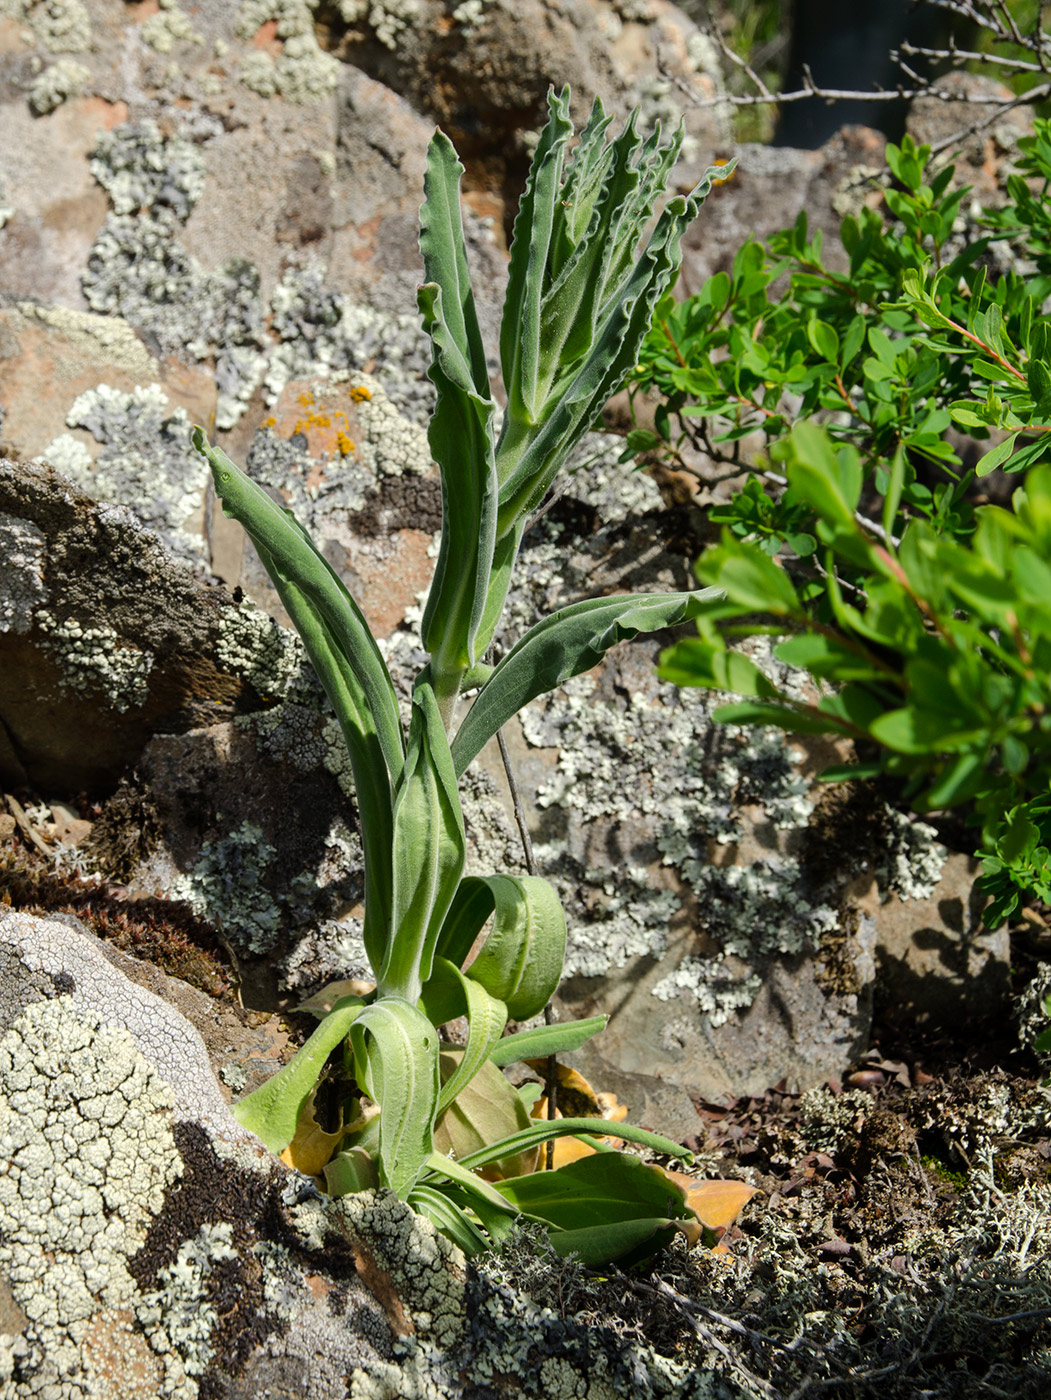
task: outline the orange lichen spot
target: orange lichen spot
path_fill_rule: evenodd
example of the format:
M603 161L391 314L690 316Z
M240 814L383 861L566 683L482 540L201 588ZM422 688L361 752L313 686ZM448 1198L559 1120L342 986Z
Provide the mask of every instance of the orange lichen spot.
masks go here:
M336 442L341 455L346 456L352 454L355 450L355 444L344 430L339 430L336 436Z
M296 436L306 432L307 422L303 419L297 419L293 428L291 436Z
M356 386L350 390L350 396L353 402L358 403L371 400L371 392L364 386Z
M275 428L277 420L274 416L270 416L263 421L262 426L265 428Z
M305 391L298 396L298 401L301 406L306 407L311 406L314 402L314 397L312 393L308 391Z
M331 426L331 420L328 414L311 414L309 420L312 427L326 428Z

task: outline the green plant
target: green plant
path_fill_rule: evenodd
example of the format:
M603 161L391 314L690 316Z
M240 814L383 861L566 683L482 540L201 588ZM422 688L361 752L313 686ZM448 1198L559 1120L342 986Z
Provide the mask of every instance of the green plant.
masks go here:
M699 621L701 637L666 654L662 673L671 679L739 691L743 702L718 709L716 717L839 734L856 742L860 763L828 771L828 778L885 773L901 779L901 798L923 812L956 805L981 827L982 889L994 897L985 917L995 925L1013 913L1022 897L1046 897L1048 717L1051 576L1046 518L1051 445L1051 321L1043 311L1051 283L1051 123L1037 120L1035 136L1021 144L1021 173L1009 177L1006 207L983 216L984 232L964 243L957 226L965 189L953 189L951 167L928 179L929 150L907 139L887 151L897 188L885 191L887 219L868 207L841 225L849 272L843 276L825 266L820 238L808 239L805 217L764 246L746 243L729 274L719 274L680 306L665 297L640 357L635 386L661 395L652 428L630 434L627 453L654 449L681 467L693 448L739 467L740 443L750 438L756 467L733 499L710 512L724 538L698 561L698 577L724 585L728 595ZM808 671L819 688L838 687L807 706L783 693L727 642L763 631L787 637L775 654ZM996 469L1029 473L1012 511L974 505L974 480ZM986 443L973 470L963 470L953 426ZM1031 270L989 275L999 258ZM1010 260L996 254L1001 242L1010 243Z
M343 728L356 788L366 867L364 942L377 981L374 992L339 998L292 1062L236 1107L238 1119L278 1152L300 1132L317 1148L334 1194L379 1183L412 1202L469 1252L503 1236L518 1212L547 1222L555 1248L598 1262L658 1244L691 1218L684 1191L662 1172L594 1141L595 1155L531 1184L539 1144L565 1134L589 1134L594 1120L531 1121L525 1102L497 1068L514 1060L573 1049L602 1027L602 1018L504 1035L507 1020L525 1021L543 1010L560 980L565 945L565 919L553 888L538 877L464 877L465 839L457 782L485 742L528 701L596 664L616 641L698 615L705 594L601 597L571 605L538 623L494 666L486 663L524 531L566 457L632 368L657 301L677 273L681 235L710 186L710 173L688 196L669 199L646 242L638 246L683 139L639 138L635 114L612 143L604 139L611 120L597 101L571 157L568 91L550 98L550 118L540 138L515 226L500 343L507 406L499 432L465 254L459 202L460 166L448 138L438 132L429 146L420 239L426 277L417 299L432 346L431 377L438 392L428 440L442 477L443 527L436 569L421 625L429 661L415 680L407 741L387 667L357 605L299 524L195 429L194 444L208 458L225 511L244 525L304 643ZM326 1135L313 1117L313 1093L331 1055L341 1048L342 1127ZM681 1157L689 1153L636 1127L602 1125L600 1130ZM439 1027L459 1015L468 1018L467 1042L460 1050L440 1044ZM473 690L473 703L457 724L460 697ZM473 946L491 919L481 950L469 961ZM508 1178L495 1186L476 1171Z
M889 467L880 525L858 518L863 464L854 446L835 443L821 427L799 423L776 451L787 478L786 500L813 520L814 552L791 568L781 566L758 541L738 538L730 530L697 561L701 581L719 580L726 598L709 602L698 622L699 638L681 641L662 655L661 675L681 684L723 688L742 697L714 712L726 722L775 724L790 731L836 734L855 741L861 762L826 770L826 780L890 774L902 780L903 798L920 811L968 804L982 824L988 879L1029 874L1029 888L1039 893L1043 852L1037 846L1051 772L1051 510L1051 465L1031 469L1013 497L1014 511L988 505L976 509L974 533L964 542L940 533L924 518L900 519L906 461L900 448ZM758 635L783 637L773 652L778 661L807 670L819 693L809 702L786 693L731 642ZM999 922L1015 907L1002 890L987 917Z
M901 446L909 456L901 503L953 531L969 529L970 515L964 497L969 479L946 432L953 421L979 438L1001 428L1011 435L990 448L976 468L980 476L997 466L1018 471L1048 456L1051 377L1047 368L1048 324L1042 312L1051 274L1051 200L1051 122L1037 121L1035 136L1023 144L1023 171L1009 180L1010 203L986 219L990 231L960 247L954 228L969 188L952 188L952 166L927 179L930 150L905 137L900 147L888 145L888 165L899 187L884 191L888 220L868 206L843 220L840 239L850 267L845 275L826 266L821 235L809 238L806 215L763 245L751 239L737 253L730 273L719 272L685 302L664 297L641 352L631 390L657 395L653 426L629 433L626 455L656 451L677 466L689 466L688 448L737 466L741 440L760 434L767 451L797 423L819 414L831 434L858 447L867 477ZM1027 279L1008 271L990 280L985 267L993 243L1010 239L1020 257L1036 259L1037 275ZM769 503L773 529L784 531L774 502ZM936 479L933 487L914 469L920 464Z

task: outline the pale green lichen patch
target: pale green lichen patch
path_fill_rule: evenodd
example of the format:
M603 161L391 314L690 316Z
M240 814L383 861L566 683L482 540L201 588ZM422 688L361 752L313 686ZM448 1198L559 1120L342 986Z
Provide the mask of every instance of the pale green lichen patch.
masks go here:
M44 580L45 538L42 531L31 522L0 512L0 557L4 562L0 575L0 632L24 632L30 629L34 611L47 600L47 591Z
M305 652L297 635L279 624L260 609L247 600L220 613L216 657L223 667L247 680L262 697L275 698L287 695L303 671Z
M27 23L38 41L51 51L59 53L81 52L91 48L92 34L90 15L83 0L0 0L0 14Z
M98 1310L131 1306L138 1292L126 1264L143 1243L149 1224L163 1207L166 1191L183 1171L170 1126L173 1095L140 1053L128 1032L73 1012L68 996L31 1004L0 1041L0 1267L30 1324L19 1337L3 1339L9 1362L20 1373L19 1395L91 1398L100 1379L85 1367L81 1345Z
M71 617L60 618L43 608L34 615L34 622L43 634L43 649L53 654L61 672L60 684L76 691L100 691L113 708L120 712L143 705L149 693L149 676L154 664L154 653L129 643L106 624L90 625Z
M160 53L170 53L177 42L199 44L203 42L202 36L195 30L189 16L172 0L158 0L159 11L145 20L139 31L143 42Z
M149 1335L153 1349L163 1360L165 1374L159 1400L195 1400L197 1388L189 1378L204 1374L213 1353L212 1338L216 1328L217 1315L206 1295L206 1281L215 1264L238 1259L237 1251L232 1247L232 1227L226 1222L202 1225L195 1236L183 1243L174 1262L158 1272L158 1287L143 1294L134 1307L137 1320Z
M80 94L91 76L90 70L75 60L64 57L44 70L34 79L29 96L29 105L36 114L43 115L53 111L69 98Z
M241 0L235 30L241 38L251 38L267 22L276 21L276 37L283 42L276 58L264 50L249 52L241 61L240 77L244 84L264 97L279 95L292 102L303 103L321 100L330 94L338 82L339 62L321 49L316 37L313 12L318 0Z

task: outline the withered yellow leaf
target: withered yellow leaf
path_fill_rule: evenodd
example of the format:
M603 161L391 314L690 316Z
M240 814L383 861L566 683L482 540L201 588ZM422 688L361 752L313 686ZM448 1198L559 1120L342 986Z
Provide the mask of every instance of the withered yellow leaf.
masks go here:
M337 1132L331 1133L322 1129L316 1120L315 1109L316 1087L304 1102L298 1118L296 1132L291 1143L281 1154L281 1159L304 1174L317 1177L331 1159L345 1134L346 1129L341 1127Z
M702 1225L711 1230L726 1229L732 1224L745 1204L756 1194L756 1188L739 1181L729 1180L707 1180L698 1182L677 1173L669 1173L686 1191L688 1205Z

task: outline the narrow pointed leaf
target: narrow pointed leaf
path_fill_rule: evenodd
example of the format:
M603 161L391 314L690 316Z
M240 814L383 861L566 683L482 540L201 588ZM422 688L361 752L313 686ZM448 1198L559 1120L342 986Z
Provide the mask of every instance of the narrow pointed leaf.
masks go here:
M432 363L429 374L439 394L429 428L429 444L442 473L443 523L439 555L422 622L423 645L432 653L432 669L442 694L455 692L463 671L478 659L477 636L486 602L494 546L498 488L495 469L494 409L465 252L459 193L463 169L448 138L437 131L428 148L420 242L427 282L417 293L424 326L432 342Z
M433 1127L439 1092L438 1033L429 1020L410 1003L390 996L361 1010L351 1029L356 1074L369 1096L380 1106L379 1133L379 1171L381 1183L404 1200L416 1182L433 1148Z
M572 1053L605 1028L609 1017L600 1015L591 1018L551 1024L507 1036L498 1041L489 1055L490 1060L499 1067L529 1059L546 1057L552 1054Z
M689 1164L693 1162L693 1154L681 1146L659 1135L626 1123L614 1123L593 1118L565 1118L539 1121L523 1131L486 1147L461 1159L460 1165L467 1169L477 1169L501 1158L527 1150L554 1138L565 1136L590 1135L598 1131L607 1136L638 1143L654 1151L679 1158Z
M699 615L707 602L722 595L720 589L710 588L690 593L625 595L589 600L563 608L534 626L504 658L477 695L451 746L457 774L462 774L487 740L529 701L598 664L611 646L640 634L658 630Z
M437 1188L419 1182L409 1194L408 1203L419 1213L425 1216L443 1234L461 1249L467 1257L474 1257L488 1250L491 1244L486 1236L465 1213L463 1209Z
M393 686L383 660L363 614L340 579L290 513L278 505L219 449L210 445L200 427L193 428L192 444L209 462L217 494L226 514L239 521L256 545L282 577L297 586L324 620L332 639L351 668L366 699L392 782L399 778L404 757L404 743Z
M365 1011L365 1003L357 998L346 998L321 1022L292 1060L259 1088L236 1104L233 1111L238 1122L259 1137L275 1155L284 1150L294 1138L301 1109L317 1082L330 1054L349 1033L354 1022Z
M381 967L389 941L392 895L393 800L387 767L367 696L323 616L298 586L284 577L267 553L260 549L261 558L300 637L337 716L350 757L361 828L365 870L365 904L362 939L373 970Z
M426 1165L429 1175L428 1179L432 1181L434 1175L450 1180L488 1204L493 1209L512 1217L518 1213L514 1205L498 1192L494 1186L457 1161L435 1151L428 1159Z

